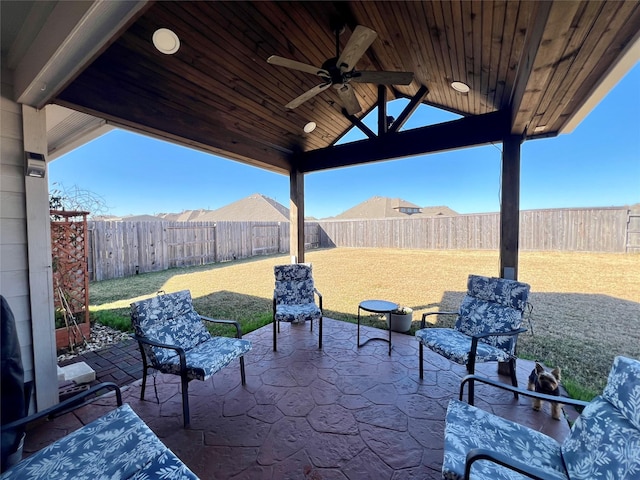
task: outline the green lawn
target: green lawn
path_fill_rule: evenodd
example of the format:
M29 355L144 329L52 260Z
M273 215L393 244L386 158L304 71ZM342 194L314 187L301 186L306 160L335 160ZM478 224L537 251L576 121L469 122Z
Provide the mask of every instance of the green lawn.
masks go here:
M532 285L530 301L534 307L530 332L519 337L519 356L539 360L549 366L561 366L565 386L572 396L589 399L603 389L614 356L620 354L640 359L640 255L558 252L520 252L519 279ZM305 260L313 263L315 283L323 295L325 317L356 322L358 302L368 298L388 299L414 309L414 331L424 311L456 310L464 294L468 274L497 275L499 255L493 251L443 251L337 248L307 252ZM90 307L92 318L111 325L129 326L129 303L154 295L159 290L170 292L185 289L191 290L196 311L206 316L239 320L245 333L271 322L271 298L273 290L273 265L290 262L287 254L194 268L177 269L90 284ZM441 317L437 321L448 326L451 319Z

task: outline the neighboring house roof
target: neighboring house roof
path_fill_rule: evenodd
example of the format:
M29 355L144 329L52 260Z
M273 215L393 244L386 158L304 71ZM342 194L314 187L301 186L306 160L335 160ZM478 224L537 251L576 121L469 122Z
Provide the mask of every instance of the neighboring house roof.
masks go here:
M126 221L160 221L164 220L163 218L156 216L144 214L145 215L134 215L122 217L121 217L117 220Z
M394 218L420 217L429 216L444 215L448 216L453 215L457 215L457 213L447 207L421 207L415 204L399 198L391 198L378 196L374 196L336 216L332 219L359 219ZM407 209L412 210L419 210L415 213L406 213L402 211Z
M278 202L261 194L256 193L215 210L206 213L191 220L204 221L264 221L289 222L289 210Z

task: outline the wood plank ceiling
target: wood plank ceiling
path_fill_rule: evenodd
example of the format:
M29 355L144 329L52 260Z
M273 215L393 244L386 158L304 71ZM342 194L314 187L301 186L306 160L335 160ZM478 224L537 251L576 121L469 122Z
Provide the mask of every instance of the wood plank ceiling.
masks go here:
M640 30L640 2L596 1L452 1L243 2L154 2L55 98L56 103L127 126L281 173L289 173L294 164L301 172L314 170L484 142L510 134L530 138L556 135L580 108ZM356 157L348 158L331 146L353 127L353 120L344 115L337 94L331 87L292 111L283 106L320 82L317 76L268 64L265 59L274 54L316 66L335 55L335 38L330 25L338 17L347 26L339 41L342 50L357 24L376 30L378 37L357 64L357 70L414 71L414 80L410 85L389 87L384 92L388 99L412 98L425 86L427 94L418 98L422 103L477 119L476 123L460 122L435 132L431 137L449 137L451 141L430 144L425 131L401 137L396 133L372 140L370 150L386 149L384 154ZM156 28L171 28L179 37L182 45L175 55L164 55L154 48L151 38ZM363 110L354 116L359 119L377 106L380 93L377 85L351 82ZM456 93L449 85L456 80L469 84L469 94ZM306 135L302 128L309 120L318 123L315 131ZM414 144L413 151L392 146L407 142ZM487 130L481 135L470 130Z

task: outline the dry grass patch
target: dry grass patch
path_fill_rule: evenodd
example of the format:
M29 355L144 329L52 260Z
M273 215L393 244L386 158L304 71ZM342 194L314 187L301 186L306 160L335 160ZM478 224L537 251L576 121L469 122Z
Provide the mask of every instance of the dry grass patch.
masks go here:
M532 285L532 295L534 336L529 333L520 336L519 349L520 355L541 360L549 366L561 366L566 385L576 384L586 389L584 397L599 392L604 384L614 356L620 354L638 358L640 352L640 255L557 252L521 252L519 279ZM499 254L493 251L438 251L383 249L357 249L338 248L307 252L306 260L313 263L315 283L324 296L325 316L355 322L358 303L364 299L381 298L414 308L414 330L425 311L456 310L465 292L467 276L471 273L490 276L498 274ZM127 317L129 302L153 295L160 289L169 292L184 289L191 289L196 309L204 315L240 320L246 332L270 322L274 264L288 263L289 256L273 256L197 268L178 269L91 284L91 311L105 310Z

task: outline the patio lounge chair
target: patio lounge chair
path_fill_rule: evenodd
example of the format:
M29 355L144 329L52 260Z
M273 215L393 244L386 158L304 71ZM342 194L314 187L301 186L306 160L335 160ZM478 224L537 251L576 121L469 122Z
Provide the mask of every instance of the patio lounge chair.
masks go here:
M174 293L165 294L131 304L131 318L135 333L134 337L139 343L143 364L143 379L140 398L144 399L147 373L149 368L168 374L175 374L181 376L184 426L188 426L190 422L188 395L188 384L192 379L205 380L239 357L242 385L246 381L243 355L251 349L251 342L242 339L242 333L238 321L214 319L198 315L193 307L191 295L188 289ZM211 336L203 321L232 325L236 328L236 338Z
M469 275L467 285L467 292L461 304L458 312L433 312L423 313L421 327L415 334L419 341L419 377L423 378L424 346L452 361L467 366L468 373L473 374L475 370L475 364L479 362L508 362L513 386L517 386L515 349L518 334L527 330L520 328L527 302L530 289L528 284L506 279ZM454 328L425 328L428 315L457 315ZM473 388L469 388L470 402L473 403Z
M318 319L319 327L319 348L322 349L322 294L315 288L312 273L312 267L308 264L291 264L289 265L278 265L274 267L275 281L275 287L273 297L273 350L277 351L277 338L276 327L279 334L281 321L297 324L310 321L310 330L313 331L313 321ZM315 295L318 295L319 305L315 303Z
M3 426L3 432L6 428L15 429L24 427L40 420L61 415L85 404L87 400L103 389L114 389L118 408L87 424L8 468L1 476L2 480L19 479L46 480L63 478L67 479L88 478L97 479L106 478L130 479L155 478L198 479L174 453L169 450L127 404L123 404L120 390L114 383L102 383L59 404L30 416Z
M444 443L443 478L449 480L457 479L496 480L531 478L541 479L602 480L631 480L640 478L640 361L619 356L614 361L604 392L588 403L565 398L560 399L563 404L584 406L584 410L575 422L568 437L561 443L537 431L502 418L457 400L451 400L447 411ZM465 383L481 382L528 396L556 402L558 397L540 394L473 375L464 378L461 388L460 400Z

